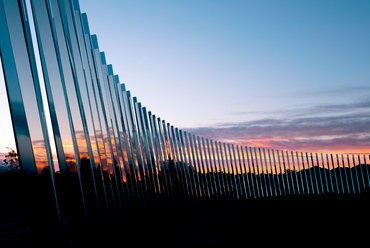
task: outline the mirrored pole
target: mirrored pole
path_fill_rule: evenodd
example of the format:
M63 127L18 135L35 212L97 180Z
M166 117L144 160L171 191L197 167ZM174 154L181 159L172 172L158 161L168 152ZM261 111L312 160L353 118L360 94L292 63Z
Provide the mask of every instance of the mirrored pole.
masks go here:
M360 169L362 180L364 189L366 186L365 185L365 181L363 172L362 165L360 157L360 155L358 155L358 164L360 165L358 165Z
M249 161L248 160L246 164L246 162L244 154L243 146L240 146L240 149L243 163L245 174L246 182L246 186L248 189L248 196L249 198L253 198L252 193L252 188L251 183L252 185L251 177L251 173L249 165ZM248 162L248 167L247 165Z
M216 154L219 168L220 172L219 171L222 183L222 187L223 193L225 200L228 198L228 191L229 193L227 182L226 184L226 179L225 172L226 174L223 164L223 159L221 151L221 142L217 143L217 141L215 141Z
M228 175L228 171L226 170L225 161L224 163L225 157L223 154L223 150L221 142L218 142L218 146L216 141L216 146L217 150L219 147L219 154L218 156L220 161L220 166L222 171L222 175L225 187L225 199L231 198L231 189L229 184Z
M334 165L334 161L332 153L331 155L330 153L332 165L333 167L332 172L334 173L334 177L336 185L336 187L337 191L336 191L339 195L339 188L338 184L337 177Z
M156 156L155 140L154 136L150 129L149 123L150 115L148 119L148 114L146 108L147 107L143 107L142 110L144 120L146 136L147 140L148 148L148 152L150 157L151 165L150 170L152 183L154 191L154 192L157 196L156 199L158 202L158 197L160 190L159 184L158 171L157 169L159 165L158 166L157 154Z
M297 171L295 164L293 151L291 151L291 155L293 167L295 178L297 189L297 193L300 194L299 183L297 175L297 173L301 174L299 170L299 168Z
M239 194L237 189L237 185L236 178L233 168L233 164L231 160L232 157L230 148L230 144L228 144L228 150L226 149L226 145L227 144L223 143L224 144L225 154L228 169L229 173L229 176L232 188L232 192L233 196L239 199Z
M321 173L322 171L319 165L319 159L317 153L316 154L316 159L317 167L319 172L318 173L320 178L321 192L324 193L324 187L322 177L322 173ZM339 163L338 161L338 165L339 167Z
M337 164L338 167L337 168L339 172L340 182L341 187L342 189L342 193L345 193L343 181L341 170L339 159L338 154L336 154Z
M200 138L201 137L197 136L197 143L198 145L196 151L197 152L199 151L199 157L197 153L198 160L199 162L200 160L201 169L201 173L203 180L204 178L204 183L205 189L207 193L208 198L211 198L212 192L212 191L210 188L208 176L204 163L204 157L202 153L202 149L201 145Z
M266 190L264 191L266 196L269 196L268 191L268 183L266 179L266 174L264 170L262 159L261 150L262 149L258 148L260 161L261 165L259 167L258 162L258 158L256 157L258 157L257 153L256 148L254 148L255 150L256 160L257 168L259 168L259 171L263 172L261 173L263 178L263 188Z
M242 152L243 159L241 157L238 144L237 146L236 144L236 148L239 162L240 170L241 175L240 176L242 177L244 193L246 199L248 199L250 196L250 194L248 198L247 188L248 183L249 185L249 181L247 175L247 171L245 166L245 162L243 153ZM242 164L242 160L243 160L243 166ZM249 187L248 188L248 190L250 190ZM242 147L241 148L242 150Z
M175 201L174 191L174 187L171 176L170 172L170 168L169 161L171 160L171 156L169 152L168 142L164 136L163 123L162 123L160 118L157 118L158 129L162 147L161 146L163 155L165 172L166 177L169 188L167 190L169 191L171 203Z
M370 188L370 180L369 171L367 167L366 156L365 154L364 157L365 167L366 169L367 181ZM369 154L369 158L370 160L370 156Z
M312 168L314 176L315 182L316 187L315 188L317 192L318 195L319 193L319 187L316 174L315 166L314 161L312 155L312 153L310 154L311 156L310 156L311 158ZM339 191L338 192L339 194Z
M152 118L153 127L156 139L157 140L156 145L159 161L159 168L158 166L159 171L158 172L162 181L162 190L166 197L165 197L168 201L172 201L171 197L170 188L170 182L167 174L166 161L166 157L165 152L163 148L162 140L159 128L160 129L157 125L157 119L155 115L153 115ZM160 124L160 119L159 122Z
M275 178L277 174L276 167L276 163L275 166L275 175L273 170L272 163L270 153L270 149L267 149L267 153L269 157L270 171L271 169L272 184L273 182L272 187L274 188L273 191L275 194L276 197L277 195L277 194ZM265 157L265 161L268 161L266 160L265 149L263 149L263 150L263 154ZM273 193L270 194L273 195Z
M356 193L354 179L353 181L352 170L351 165L348 153L347 155L347 159L349 171L351 180L352 188L353 193Z
M104 140L103 139L102 128L101 119L102 108L98 100L96 91L97 87L97 83L95 66L93 60L91 41L86 13L81 15L82 20L76 17L76 20L82 22L77 27L81 46L82 57L86 72L87 85L87 89L93 123L93 127L95 131L96 144L99 158L95 160L100 162L95 171L95 181L97 185L97 189L100 200L99 199L100 210L104 216L109 216L108 193L106 191L111 192L109 179L103 177L103 171L107 168L108 164ZM79 16L81 11L77 10Z
M270 194L268 195L272 196L273 195L272 190L273 192L272 188L275 186L273 185L272 185L271 181L271 177L273 177L272 173L270 173L270 171L269 171L267 162L266 157L265 150L263 147L262 152L263 150L263 156L266 170L268 183L269 184ZM261 167L262 165L262 159L261 160ZM272 172L272 168L271 167L271 172ZM260 157L262 158L262 156ZM261 153L260 154L261 156Z
M358 166L356 166L354 155L352 153L353 166L354 166L353 168L355 172L358 189L358 192L361 193L360 186L359 178L358 175L357 171L358 167L357 169Z
M329 184L327 178L327 170L325 166L323 155L321 152L321 159L324 173L326 188L327 191L325 192L329 193L330 192L329 188ZM344 167L344 162L343 165Z
M249 157L248 147L246 146L245 148L247 160L249 173L250 177L250 183L249 187L252 188L253 192L253 197L256 198L257 198L256 188L257 186L257 181L255 175L253 164L251 165Z
M276 152L278 159L279 166L281 178L281 180L283 187L284 195L287 195L286 190L285 184L285 180L283 174L283 168L282 168L280 159L279 150L276 150Z
M163 173L162 156L160 150L160 143L155 123L155 119L156 119L154 115L152 117L151 111L148 112L148 117L150 125L150 130L152 135L153 141L153 151L155 158L156 165L154 169L156 176L156 181L159 197L162 201L166 199L165 194L167 194L167 191L165 191L166 186L164 185L166 184L165 179Z
M254 158L252 147L250 147L251 161L256 183L255 184L257 189L258 197L263 197L263 190L262 186L261 177L257 166L256 165Z
M274 162L275 173L274 177L276 177L278 187L277 185L278 188L279 194L280 195L282 195L280 182L278 174L278 169L277 169L275 157L274 150L272 149L273 162ZM269 159L271 162L270 154L270 152L268 148L268 153ZM271 164L270 162L270 167L271 165ZM277 191L276 194L277 196ZM275 186L275 183L274 184Z
M243 194L242 191L241 174L239 171L240 165L239 167L236 158L236 156L234 146L235 145L231 144L231 149L232 147L231 153L232 151L232 158L230 152L230 160L233 161L235 161L231 163L235 165L233 166L234 172L234 177L236 177L236 181L235 179L236 185L238 187L236 187L238 194L238 199L240 199L241 198ZM230 147L229 145L229 149L230 151Z
M344 175L346 183L346 188L348 193L350 193L350 187L348 182L347 169L346 170L344 159L343 154L341 154L342 166L344 171Z
M177 143L174 131L174 127L167 124L168 134L169 132L169 137L171 140L171 144L176 162L175 161L177 175L179 182L179 187L181 194L186 195L188 191L189 193L188 185L184 171L183 166L183 161L180 157L179 152L178 143Z
M331 171L329 161L328 154L326 154L327 165L330 179L330 183L332 191L333 194L334 192L334 186L331 174L332 174Z
M210 140L210 148L212 152L213 161L215 173L216 174L218 190L219 194L218 196L221 198L222 197L224 197L224 187L222 178L222 174L221 167L219 163L218 156L217 142L215 141L215 146L214 144L212 140ZM216 152L215 154L215 147L216 145ZM208 143L208 138L207 140L207 145Z
M198 182L199 191L199 195L202 197L206 198L207 196L207 195L204 189L203 181L201 176L201 172L198 157L195 155L197 154L196 149L195 137L194 135L192 136L189 132L190 149L191 147L193 161L193 165L195 170L195 174ZM194 146L193 144L194 141Z
M189 141L190 139L190 144L192 143L191 139L191 135L189 133L189 139L188 141L188 136L186 132L184 132L185 142L187 150L187 155L189 159L189 168L193 179L195 192L198 199L199 198L202 196L202 191L201 191L199 178L197 173L197 169L192 146L189 145Z
M191 199L193 199L194 193L194 186L193 179L191 176L190 167L190 163L188 163L188 159L186 156L186 149L183 138L182 133L182 131L177 128L175 128L176 136L177 141L179 146L179 150L180 156L182 163L183 168L186 178L188 190L188 192L187 192Z
M285 179L284 177L286 183L289 195L291 194L291 190L290 186L289 181L287 170L284 156L284 152L282 150L281 153L282 158L285 177ZM294 191L293 192L294 194Z
M27 209L31 216L30 220L32 227L33 241L34 245L40 244L45 244L43 238L44 234L57 241L63 240L63 218L59 203L58 189L55 183L55 172L49 140L41 94L40 84L37 72L29 22L24 1L6 1L0 0L0 59L3 73L0 72L0 77L4 77L5 84L17 154L19 159L20 173L12 177L12 181L20 179L17 192L25 196L23 203L27 204ZM11 226L7 222L5 226Z
M303 177L302 176L304 169L305 168L301 169L301 168L299 160L299 156L298 152L296 152L297 164L300 177L299 179L300 179L302 191L302 194L305 194L304 183ZM293 153L292 156L293 158Z
M205 144L204 139L202 136L202 141L204 152L204 159L205 159L209 177L213 196L216 197L218 196L217 184L216 180L216 176L213 170L211 154L210 150L209 145L208 139L205 140L207 141ZM207 147L206 145L207 143Z
M309 174L310 182L310 187L313 195L314 193L315 195L314 185L313 183L311 170L308 156L307 152L306 151L306 156L307 166Z

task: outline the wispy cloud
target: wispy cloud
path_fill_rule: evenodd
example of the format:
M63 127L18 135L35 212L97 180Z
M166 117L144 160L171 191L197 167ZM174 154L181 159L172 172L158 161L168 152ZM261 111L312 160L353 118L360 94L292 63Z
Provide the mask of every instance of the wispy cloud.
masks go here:
M211 139L221 141L232 141L237 144L252 146L266 147L279 149L315 151L364 151L370 153L370 110L370 101L363 101L355 103L331 105L320 105L306 109L296 110L286 114L286 118L274 117L238 123L225 123L212 127L190 128L185 130L191 133ZM365 110L360 112L352 111L358 109ZM349 110L344 114L337 114L345 111L342 110Z
M138 65L143 62L148 58L150 54L148 54L148 55L139 61L136 65Z

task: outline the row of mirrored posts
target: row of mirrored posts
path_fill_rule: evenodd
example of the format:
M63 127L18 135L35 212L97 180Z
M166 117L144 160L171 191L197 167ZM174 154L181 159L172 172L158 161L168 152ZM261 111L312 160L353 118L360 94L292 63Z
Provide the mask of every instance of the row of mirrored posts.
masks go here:
M120 84L118 75L114 75L112 65L107 64L104 52L100 52L96 35L90 35L86 13L81 15L78 0L40 0L25 1L0 0L0 52L16 143L22 170L22 180L29 204L36 242L42 242L45 232L50 236L62 235L67 230L90 230L123 219L134 210L181 203L195 203L203 199L243 199L294 194L357 193L370 185L366 155L323 155L273 150L227 144L202 138L183 131L158 118L144 107ZM47 128L46 116L50 116L51 129ZM48 99L43 99L42 92L44 88ZM48 138L51 132L53 137L52 141Z

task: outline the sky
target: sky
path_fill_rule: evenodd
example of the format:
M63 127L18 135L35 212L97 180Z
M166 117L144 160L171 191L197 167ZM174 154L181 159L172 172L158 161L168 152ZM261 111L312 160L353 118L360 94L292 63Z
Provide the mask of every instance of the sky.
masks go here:
M158 117L181 129L206 138L243 145L299 151L338 153L370 153L370 1L326 1L223 1L211 0L164 1L80 0L81 13L87 12L91 34L97 34L100 50L105 52L108 64L112 64L114 72L138 100ZM5 99L0 76L0 100ZM5 116L4 103L0 102L2 116ZM0 152L4 145L0 140Z

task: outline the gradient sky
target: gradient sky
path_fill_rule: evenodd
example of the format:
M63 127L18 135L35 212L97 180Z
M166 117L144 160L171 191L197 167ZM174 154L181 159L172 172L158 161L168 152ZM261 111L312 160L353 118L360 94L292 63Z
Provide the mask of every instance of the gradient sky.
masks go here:
M370 1L217 1L164 1L80 0L81 11L88 14L91 34L97 34L101 52L105 51L107 62L113 64L114 72L138 100L156 115L177 127L207 138L239 144L302 151L345 152L370 152ZM2 102L0 111L4 112ZM0 91L3 97L2 84Z

